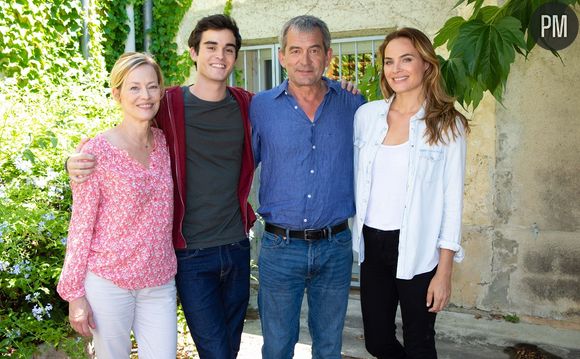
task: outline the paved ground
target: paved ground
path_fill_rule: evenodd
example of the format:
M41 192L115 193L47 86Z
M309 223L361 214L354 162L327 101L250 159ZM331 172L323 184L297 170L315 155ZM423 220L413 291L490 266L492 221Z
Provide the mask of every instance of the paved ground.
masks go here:
M545 359L580 359L580 332L571 330L559 329L524 323L513 324L500 320L477 319L471 314L444 312L438 315L436 327L437 335L437 351L440 359L507 359L511 356L505 352L506 348L521 343L532 343L538 345L544 353L556 355ZM343 337L343 358L372 358L365 350L362 335L362 320L360 314L360 300L357 293L353 292L350 297L349 304ZM259 319L247 319L245 326L239 359L259 359L262 340ZM300 340L295 349L295 359L310 359L310 345L311 341L306 327L307 305L304 301L302 315ZM541 356L527 356L523 358L541 359ZM399 319L398 328L401 323Z

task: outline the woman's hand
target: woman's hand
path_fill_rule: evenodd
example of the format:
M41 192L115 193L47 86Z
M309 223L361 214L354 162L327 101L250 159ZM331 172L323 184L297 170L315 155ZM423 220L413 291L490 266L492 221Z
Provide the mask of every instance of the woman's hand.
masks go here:
M432 279L428 288L426 306L429 307L429 312L433 312L436 313L444 309L447 305L449 301L451 293L451 275L441 275L437 272Z
M439 262L436 273L429 284L426 300L426 306L429 307L429 312L435 313L439 312L445 308L449 302L451 291L451 281L454 252L446 249L441 249Z
M69 302L69 321L73 329L77 332L83 336L92 336L90 329L94 329L96 328L93 317L93 313L89 303L84 296L73 300Z

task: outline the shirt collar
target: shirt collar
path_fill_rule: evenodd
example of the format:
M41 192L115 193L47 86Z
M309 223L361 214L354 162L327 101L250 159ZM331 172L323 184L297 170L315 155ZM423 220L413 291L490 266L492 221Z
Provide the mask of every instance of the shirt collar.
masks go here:
M391 105L393 100L394 100L395 94L392 94L388 99L384 100L384 105L381 109L380 116L385 117ZM410 121L412 122L417 120L422 119L425 117L425 111L426 101L425 101L417 113L411 117Z
M339 82L330 80L326 77L323 76L322 79L326 84L327 86L327 91L325 94L331 91L331 90L336 93L340 90L341 90L341 86ZM274 97L277 98L284 93L286 93L288 89L288 79L286 79L277 87L273 90Z

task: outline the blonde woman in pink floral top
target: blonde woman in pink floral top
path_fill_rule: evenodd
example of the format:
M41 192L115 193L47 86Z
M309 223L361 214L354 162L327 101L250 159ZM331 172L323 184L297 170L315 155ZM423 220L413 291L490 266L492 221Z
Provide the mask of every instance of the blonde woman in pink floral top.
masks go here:
M85 182L73 185L73 209L70 223L66 257L57 290L62 298L69 301L69 319L73 328L83 336L93 336L96 353L99 359L129 357L131 348L130 333L133 332L137 340L140 358L176 358L176 293L174 279L176 271L176 260L172 242L173 192L169 154L162 130L151 128L151 121L157 112L163 91L163 80L159 67L150 56L139 53L129 53L121 56L111 72L112 95L122 107L123 119L119 125L95 137L84 146L82 151L94 155L97 163L94 174Z

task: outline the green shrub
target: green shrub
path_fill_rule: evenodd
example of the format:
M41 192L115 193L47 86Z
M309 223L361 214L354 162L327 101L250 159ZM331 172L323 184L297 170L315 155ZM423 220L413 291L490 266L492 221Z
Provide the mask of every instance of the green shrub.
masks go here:
M91 136L112 124L116 117L116 105L109 99L104 91L95 86L57 86L45 85L42 89L26 90L18 87L14 84L0 83L0 304L0 356L30 358L40 343L46 343L65 351L72 357L81 357L85 341L75 336L67 321L68 308L67 303L61 300L55 291L64 258L68 222L70 214L71 196L67 177L63 170L64 159L72 150L81 137Z

